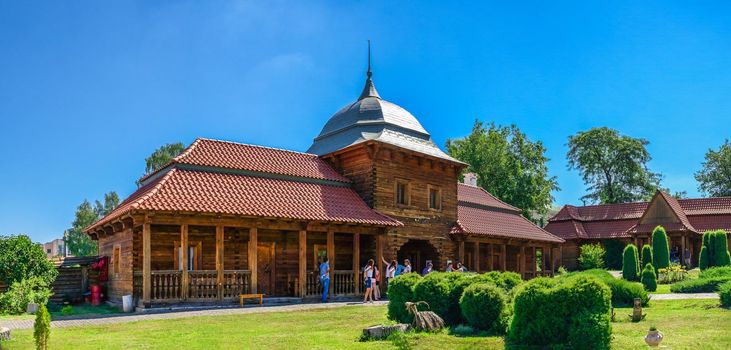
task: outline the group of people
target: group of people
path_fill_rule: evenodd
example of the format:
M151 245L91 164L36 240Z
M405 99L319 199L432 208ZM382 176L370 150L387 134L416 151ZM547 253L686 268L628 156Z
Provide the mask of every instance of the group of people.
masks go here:
M373 259L369 259L363 270L362 276L365 289L365 293L363 303L381 300L381 272ZM387 287L390 280L400 275L412 272L412 267L409 259L404 259L403 265L398 263L395 259L389 262L382 257L382 262L386 265L385 272L385 283ZM322 286L322 295L321 302L326 303L328 294L330 278L330 267L328 258L326 256L320 265L319 272L320 282ZM467 272L468 270L460 261L455 264L450 260L448 260L445 272ZM424 276L434 271L432 260L427 260L426 265L422 271L421 275Z

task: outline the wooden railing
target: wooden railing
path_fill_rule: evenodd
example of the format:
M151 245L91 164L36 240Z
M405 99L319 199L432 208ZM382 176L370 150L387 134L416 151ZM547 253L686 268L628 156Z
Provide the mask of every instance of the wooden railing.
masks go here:
M364 288L357 294L355 290L355 277L352 270L335 270L332 275L329 287L332 295L339 296L350 296L364 293ZM307 273L306 280L305 297L320 296L322 292L322 286L319 280L319 273L310 271Z
M151 271L151 300L172 300L181 299L181 281L182 275L181 271L171 270L164 270L160 271Z
M239 295L249 293L250 289L250 282L251 272L248 270L224 270L224 279L223 298L231 298L238 299Z
M333 273L332 279L330 284L330 288L332 288L332 294L340 296L349 295L356 295L355 291L354 274L352 270L334 270Z
M196 270L194 271L189 271L189 279L190 281L188 299L218 299L218 295L217 270Z

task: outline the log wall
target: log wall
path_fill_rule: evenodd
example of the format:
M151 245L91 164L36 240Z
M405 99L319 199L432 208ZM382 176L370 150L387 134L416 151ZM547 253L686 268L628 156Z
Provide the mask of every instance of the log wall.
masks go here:
M99 256L108 256L110 259L107 287L107 296L108 300L114 303L121 303L123 295L132 294L133 290L134 248L134 236L132 228L128 228L109 236L101 237L98 241L98 250ZM120 249L118 273L114 273L115 269L113 258L114 248L119 247Z

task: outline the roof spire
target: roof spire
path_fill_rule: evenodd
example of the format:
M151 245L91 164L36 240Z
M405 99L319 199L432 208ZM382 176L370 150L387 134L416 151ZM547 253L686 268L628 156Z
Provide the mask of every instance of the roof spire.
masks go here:
M381 98L376 90L372 80L371 57L371 49L370 40L368 40L368 64L367 77L365 85L359 98L359 100L369 97Z

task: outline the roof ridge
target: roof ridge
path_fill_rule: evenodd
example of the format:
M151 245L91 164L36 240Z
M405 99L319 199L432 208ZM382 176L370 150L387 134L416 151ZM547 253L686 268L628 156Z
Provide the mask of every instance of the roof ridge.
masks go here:
M317 154L305 152L290 150L282 148L254 144L235 141L208 138L202 137L198 137L196 140L208 141L225 143L244 146L254 147L261 148L289 153L299 154L304 155L311 156L314 158L320 158Z

